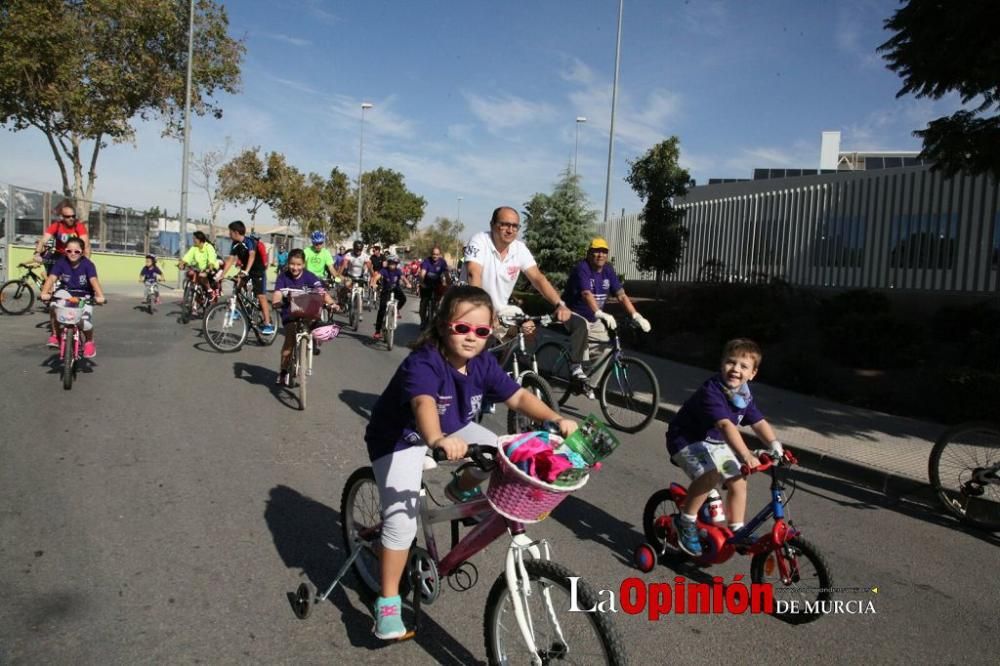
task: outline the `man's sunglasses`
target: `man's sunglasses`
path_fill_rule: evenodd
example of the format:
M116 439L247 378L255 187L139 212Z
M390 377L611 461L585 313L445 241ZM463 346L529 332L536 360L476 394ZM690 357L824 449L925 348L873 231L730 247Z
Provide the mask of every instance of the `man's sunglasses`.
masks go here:
M67 220L71 219L75 219L75 215L61 215L62 219L67 219Z
M473 325L466 322L457 321L448 323L449 331L454 335L464 336L471 332L477 337L484 340L492 335L492 328L484 325Z

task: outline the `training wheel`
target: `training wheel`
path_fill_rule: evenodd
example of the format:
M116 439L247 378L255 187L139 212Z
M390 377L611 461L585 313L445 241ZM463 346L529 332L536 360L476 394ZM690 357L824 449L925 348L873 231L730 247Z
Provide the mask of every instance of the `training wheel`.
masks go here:
M657 560L656 553L651 545L647 543L642 543L634 549L633 557L634 563L638 569L644 573L648 573L654 569Z
M311 595L309 587L306 583L301 583L297 589L293 599L291 601L294 614L299 619L305 619L309 616L311 609Z

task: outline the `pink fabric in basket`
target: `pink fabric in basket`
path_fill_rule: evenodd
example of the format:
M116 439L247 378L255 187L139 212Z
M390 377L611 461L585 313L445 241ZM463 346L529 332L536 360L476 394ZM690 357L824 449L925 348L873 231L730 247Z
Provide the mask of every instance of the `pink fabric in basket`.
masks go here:
M574 468L572 463L565 457L554 452L549 442L541 437L535 436L526 440L522 440L509 456L509 460L515 464L528 461L528 475L551 484L563 471Z

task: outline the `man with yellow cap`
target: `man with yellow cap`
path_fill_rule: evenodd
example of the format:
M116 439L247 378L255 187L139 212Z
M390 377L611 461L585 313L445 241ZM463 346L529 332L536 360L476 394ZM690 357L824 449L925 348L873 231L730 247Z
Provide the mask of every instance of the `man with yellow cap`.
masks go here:
M593 390L587 383L587 378L581 364L588 359L588 339L597 342L608 341L607 330L613 330L617 324L615 318L604 312L603 308L609 295L614 295L643 332L649 332L651 325L635 308L626 294L615 271L608 261L609 255L609 246L605 238L595 237L589 245L586 259L582 260L570 273L562 298L573 314L565 324L570 333L571 372L575 390L594 400Z

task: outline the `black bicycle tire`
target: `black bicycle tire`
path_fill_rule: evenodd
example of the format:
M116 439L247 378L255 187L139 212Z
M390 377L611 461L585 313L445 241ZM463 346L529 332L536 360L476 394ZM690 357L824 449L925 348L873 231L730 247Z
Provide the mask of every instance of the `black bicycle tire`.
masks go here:
M640 359L628 356L622 356L617 362L623 364L634 364L643 370L648 376L651 381L653 394L650 409L641 422L636 425L624 426L617 422L608 409L607 396L607 390L616 362L613 358L605 370L598 386L598 393L599 403L603 414L607 420L608 424L626 433L634 434L642 431L654 420L658 412L660 392L657 379L650 366Z
M988 531L1000 531L1000 517L995 521L986 520L969 517L967 512L954 505L948 491L941 482L940 467L941 458L948 444L957 439L961 433L972 431L992 431L997 433L997 440L1000 441L1000 426L994 423L983 421L973 421L963 423L948 429L939 436L932 450L928 460L928 473L931 484L943 508L950 514L965 524Z
M555 368L543 367L544 350L554 350L554 356L555 362L559 362L562 355L567 352L566 346L559 342L549 341L539 346L536 350L534 355L538 365L539 373L548 383L552 394L560 406L564 405L573 394L569 374L568 355L566 355L566 377L561 379L555 377L554 372ZM565 383L565 386L557 386L553 379Z
M345 551L348 555L352 552L351 527L353 523L353 514L352 507L348 505L355 495L354 488L364 482L369 482L377 487L372 466L367 466L355 470L345 483L340 502L342 534ZM380 594L380 582L373 585L373 581L378 581L380 574L376 564L376 568L366 577L359 565L360 557L352 565L356 577L371 593ZM404 597L408 595L411 588L408 576L404 574L400 581L399 594ZM379 498L379 509L381 514L381 502Z
M30 311L34 303L35 299L34 290L29 282L23 279L9 280L0 285L0 310L10 315L20 315ZM7 306L8 299L4 297L4 293L9 285L16 285L18 288L14 295L16 299L20 299L20 292L22 289L27 291L28 297L27 305L21 309L9 309Z
M520 387L531 391L549 407L558 412L555 400L552 393L552 389L544 378L532 371L524 373L521 377L520 382ZM518 427L518 419L519 415L512 409L508 409L507 426L507 434L519 434L524 430ZM527 427L535 428L533 426L541 427L541 424L533 424Z
M218 310L229 310L229 301L224 301L216 304L207 310L202 320L202 327L203 337L211 348L221 353L232 353L240 350L245 343L249 333L249 324L246 319L246 314L239 308L237 309L240 315L243 329L239 342L233 348L223 348L216 344L213 339L209 334L208 323L214 313Z
M361 297L360 293L355 293L351 298L351 303L350 305L351 309L349 322L350 326L353 331L358 331L361 317Z
M684 552L670 544L657 533L654 524L659 515L657 511L662 504L673 504L673 498L668 489L664 488L655 492L649 497L643 510L642 520L643 532L646 540L656 551L658 558L675 561L685 558ZM661 515L667 515L673 513L669 511Z
M831 597L832 577L829 565L814 544L800 536L796 536L788 541L787 545L794 548L810 562L816 570L819 578L816 598L817 602L829 601ZM750 571L752 583L765 583L763 572L764 564L776 551L770 550L755 554L751 561ZM779 613L776 605L772 615L790 624L797 625L808 623L820 618L824 613Z
M67 333L63 337L63 342L62 359L63 363L62 368L62 380L64 390L70 390L72 387L74 376L73 370L75 361L74 348L74 335Z
M386 318L384 324L385 331L384 335L388 350L391 351L394 345L394 334L396 327L395 316L396 318L396 311L395 307L391 308L387 307Z
M599 598L589 583L579 578L568 568L558 563L545 560L533 560L525 559L523 563L529 577L535 581L544 578L566 590L571 590L569 578L576 577L576 598L582 609L596 608ZM513 660L502 661L497 649L497 636L496 627L500 624L499 611L505 596L509 593L506 576L502 571L491 588L485 606L483 630L487 659L490 666L498 666ZM605 663L614 666L619 666L629 663L624 641L612 622L609 614L598 612L580 613L589 620L605 652ZM517 640L522 640L518 631Z
M297 374L296 380L299 384L298 388L300 405L303 412L306 408L307 402L307 371L309 359L309 346L306 338L300 338L297 348L296 353L298 359L296 368Z

